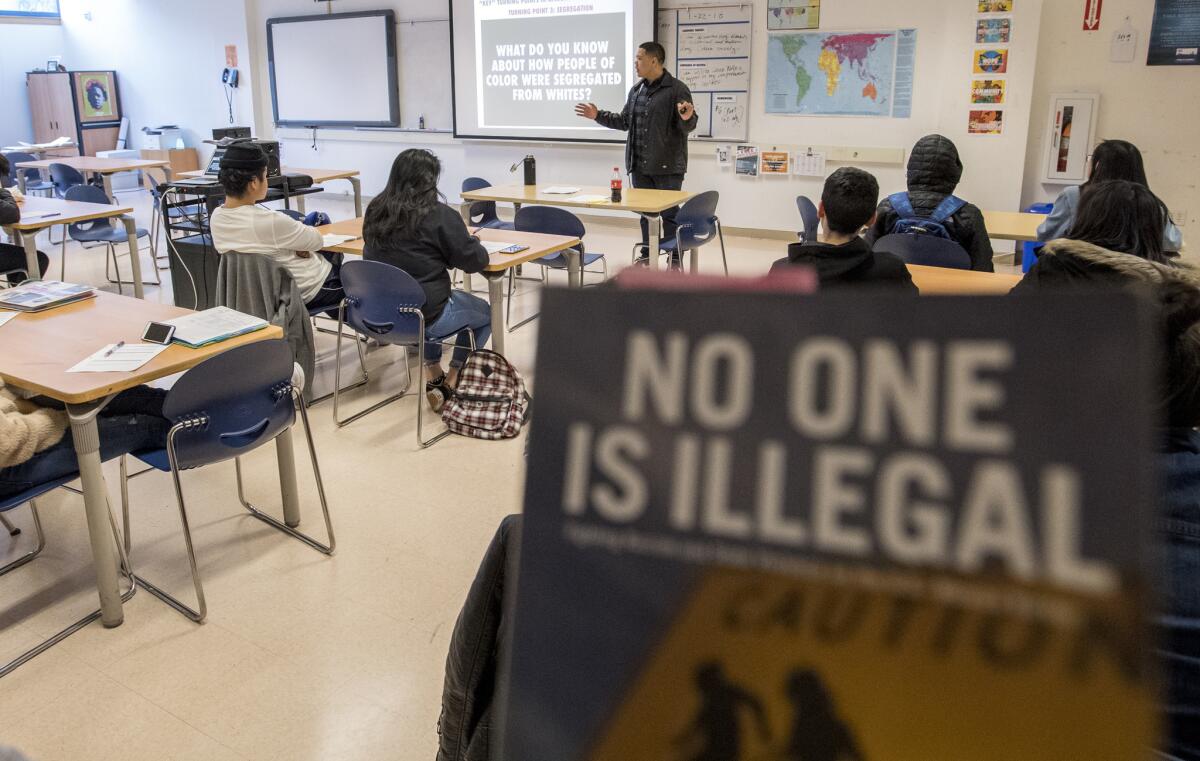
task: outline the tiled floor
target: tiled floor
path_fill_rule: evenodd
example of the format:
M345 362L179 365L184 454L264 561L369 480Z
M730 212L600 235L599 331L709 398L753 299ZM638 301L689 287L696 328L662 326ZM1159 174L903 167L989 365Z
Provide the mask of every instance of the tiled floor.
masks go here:
M524 471L523 438L501 444L452 437L423 452L414 445L415 403L406 399L339 430L332 424L329 402L313 408L312 419L338 541L337 555L328 559L250 518L237 503L232 463L185 474L184 484L210 611L204 626L190 623L143 591L127 603L125 624L111 631L94 624L0 681L0 744L14 745L36 760L287 759L410 759L434 757L444 659L454 622L477 563L501 516L520 510ZM0 660L6 660L96 605L81 498L61 490L40 501L49 542L42 558L0 579ZM189 599L191 592L169 477L149 473L132 484L136 571ZM757 275L785 253L783 241L730 237L728 242L731 272ZM352 403L381 397L399 385L403 367L398 350L384 349L368 354L374 378L366 394L348 397ZM248 480L251 499L276 506L278 490L271 447L249 457ZM622 225L593 225L588 232L589 250L610 253L610 266L626 263L633 230ZM74 243L68 247L69 280L103 283L103 251L80 252ZM532 381L536 321L508 336L508 355ZM306 528L319 533L320 520L309 468L298 446ZM318 336L318 392L332 383L333 340ZM335 220L353 215L345 197L325 195L311 198L307 208L327 210ZM536 310L535 284L521 283L513 318ZM30 531L13 541L0 532L0 564L28 545ZM139 224L150 223L146 193L121 196L137 203ZM58 251L41 236L40 247L52 256L51 276L57 276ZM106 467L114 506L118 505L115 462ZM705 250L703 270L719 269L717 250ZM147 299L170 300L170 288L148 288ZM28 530L30 513L23 507L8 515Z

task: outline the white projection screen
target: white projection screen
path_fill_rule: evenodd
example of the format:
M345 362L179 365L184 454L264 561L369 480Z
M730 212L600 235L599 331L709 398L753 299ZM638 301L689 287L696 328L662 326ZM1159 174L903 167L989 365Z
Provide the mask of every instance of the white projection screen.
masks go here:
M398 73L395 12L390 10L267 19L267 35L270 79L275 124L283 126L396 126L399 122Z
M600 109L620 111L635 80L634 59L639 44L654 39L657 0L449 0L451 17L454 130L456 137L609 142L624 140L624 135L574 115L574 105L579 102L594 102Z

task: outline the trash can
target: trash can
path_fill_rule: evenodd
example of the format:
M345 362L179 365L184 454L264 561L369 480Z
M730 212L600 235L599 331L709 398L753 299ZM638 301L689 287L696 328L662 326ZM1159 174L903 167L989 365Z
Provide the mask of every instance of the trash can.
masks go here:
M1023 272L1028 272L1037 260L1038 252L1043 244L1036 242L1025 242L1023 245L1023 253L1022 268ZM1023 211L1027 213L1048 214L1053 210L1053 203L1038 203L1030 205Z

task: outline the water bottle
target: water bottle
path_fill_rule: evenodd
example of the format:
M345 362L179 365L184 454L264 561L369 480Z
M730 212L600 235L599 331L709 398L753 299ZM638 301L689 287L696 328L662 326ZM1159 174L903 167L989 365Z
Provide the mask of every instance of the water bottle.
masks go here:
M536 161L532 155L528 155L523 159L524 179L525 186L532 186L536 185Z
M419 130L425 130L426 128L424 115L423 114L419 116Z
M622 181L619 167L614 167L614 174L610 184L611 190L611 202L619 204L622 200Z

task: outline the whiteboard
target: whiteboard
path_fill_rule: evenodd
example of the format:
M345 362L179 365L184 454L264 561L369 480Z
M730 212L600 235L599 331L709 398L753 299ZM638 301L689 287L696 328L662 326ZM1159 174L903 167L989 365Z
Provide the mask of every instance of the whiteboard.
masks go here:
M749 130L749 99L753 26L753 5L747 4L712 7L677 8L659 11L657 35L667 52L667 66L691 89L699 120L692 138L730 141L746 141Z
M281 126L396 126L399 121L395 11L379 11L267 19L268 62L275 124Z

